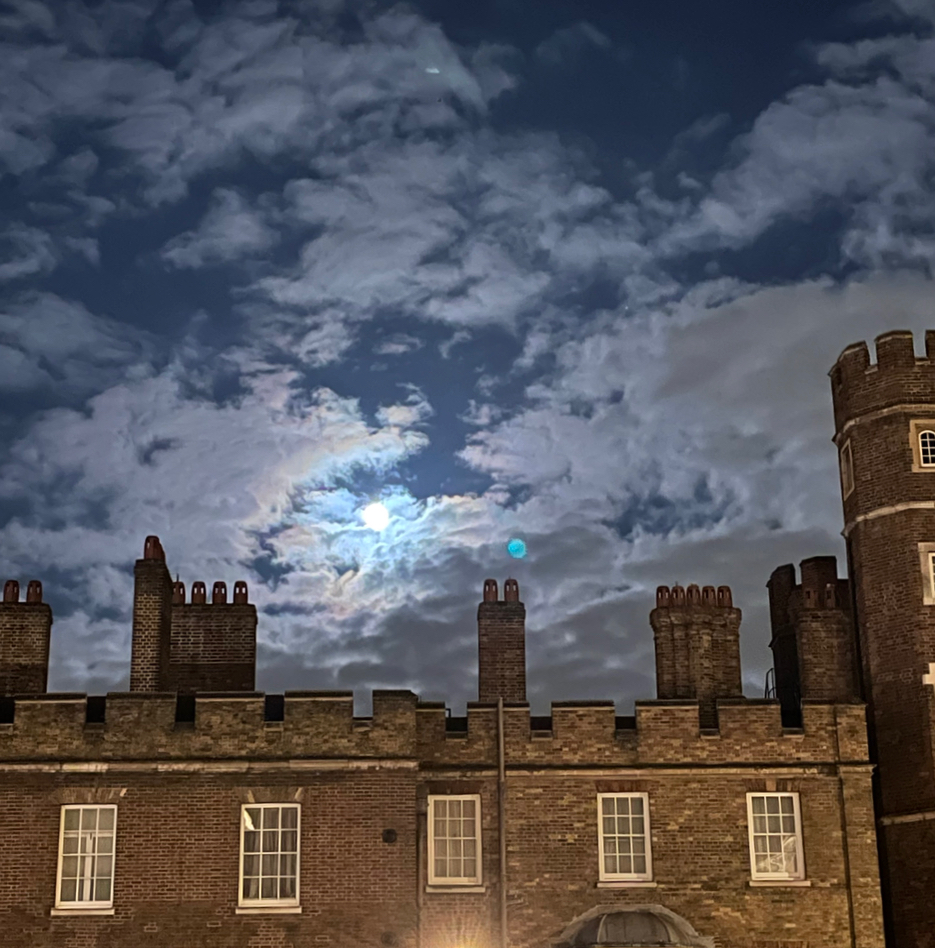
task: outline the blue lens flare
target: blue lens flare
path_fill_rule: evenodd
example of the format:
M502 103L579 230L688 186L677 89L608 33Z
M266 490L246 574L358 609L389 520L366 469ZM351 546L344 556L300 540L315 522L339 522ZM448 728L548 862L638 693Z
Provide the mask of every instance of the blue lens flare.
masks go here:
M507 550L510 556L514 558L523 558L526 554L526 544L521 539L513 538L507 543Z

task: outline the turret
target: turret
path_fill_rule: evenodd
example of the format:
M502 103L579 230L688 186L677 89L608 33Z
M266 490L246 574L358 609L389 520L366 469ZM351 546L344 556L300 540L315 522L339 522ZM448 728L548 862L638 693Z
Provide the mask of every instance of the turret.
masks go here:
M656 658L657 698L662 699L695 699L699 700L701 727L717 727L716 702L718 698L742 697L739 637L741 610L733 607L730 588L707 586L701 589L693 583L686 589L679 585L657 587L655 608L650 615L650 623L653 629Z
M507 579L504 588L504 600L499 600L497 584L493 578L484 581L483 600L478 606L479 702L496 702L499 697L506 702L526 702L525 633L525 606L519 599L518 582L514 579Z
M884 860L884 884L890 889L890 904L899 907L892 934L893 945L924 945L935 926L935 827L926 821L935 806L935 695L927 677L929 663L935 661L935 367L935 331L925 332L925 357L916 357L911 331L897 330L877 336L875 365L864 341L845 348L830 372L835 424L834 442L839 452L846 543L863 694L868 704L871 753L878 767L876 794Z

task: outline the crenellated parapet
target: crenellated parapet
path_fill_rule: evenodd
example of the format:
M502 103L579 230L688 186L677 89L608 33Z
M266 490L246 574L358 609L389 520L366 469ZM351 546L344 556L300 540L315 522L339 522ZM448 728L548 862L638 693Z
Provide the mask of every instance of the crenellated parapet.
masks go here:
M863 341L851 345L844 349L830 371L836 431L840 431L847 422L856 417L910 401L935 402L935 330L925 331L925 358L916 358L912 331L906 330L893 330L875 337L876 362L871 364L867 343Z
M20 600L20 583L11 579L4 582L3 598L0 604L0 696L42 693L46 691L52 620L51 607L42 601L42 583L35 579L28 582L25 601Z
M465 721L452 721L442 703L422 703L409 691L374 691L372 717L354 717L351 692L313 692L200 694L187 698L167 693L109 693L105 699L72 693L13 698L11 720L0 724L0 761L97 761L130 768L146 762L244 761L320 761L413 760L426 770L463 767L494 768L497 762L498 726L496 706L469 704ZM723 698L718 703L719 729L702 729L698 701L636 701L634 716L620 717L612 701L553 702L549 718L531 718L528 704L504 705L504 733L507 764L516 767L646 767L720 764L726 766L826 764L867 761L864 706L805 702L802 729L782 727L778 702Z
M657 696L661 699L697 698L701 704L702 719L707 727L716 726L716 702L718 698L742 696L739 639L741 611L733 606L731 591L728 586L712 587L692 584L685 588L679 585L658 587L656 593L656 608L650 613L650 623L653 629L656 658Z

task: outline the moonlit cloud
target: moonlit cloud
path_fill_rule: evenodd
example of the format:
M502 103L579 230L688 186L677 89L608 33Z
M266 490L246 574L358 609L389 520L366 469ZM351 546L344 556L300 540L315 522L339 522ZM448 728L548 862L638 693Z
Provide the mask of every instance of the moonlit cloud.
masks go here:
M533 31L534 20L467 30L412 5L231 3L207 16L186 0L55 4L16 0L0 19L0 165L6 212L0 240L0 576L41 577L55 616L51 688L100 692L126 686L133 562L147 533L160 534L172 568L185 580L246 579L260 612L258 685L262 688L354 688L363 709L371 687L408 688L459 707L474 694L476 606L485 576L518 578L528 617L530 695L539 714L551 699L609 697L626 704L654 694L649 609L658 583L729 583L744 614L742 642L747 694L760 695L769 660L765 581L778 564L842 550L827 371L845 345L890 329L931 325L935 57L930 4L917 0L866 4L849 18L846 36L832 23L797 40L808 77L772 75L769 95L746 88L723 36L698 40L700 53L649 37L638 47L625 9L589 22L572 15ZM369 529L360 512L379 502L389 515L382 530ZM582 90L571 107L559 101L561 88ZM525 557L507 552L513 538L527 544Z

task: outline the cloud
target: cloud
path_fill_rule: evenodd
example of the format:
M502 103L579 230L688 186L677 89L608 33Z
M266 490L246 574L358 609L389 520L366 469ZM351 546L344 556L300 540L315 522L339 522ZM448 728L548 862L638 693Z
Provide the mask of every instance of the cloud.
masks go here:
M261 253L271 248L279 240L276 232L265 223L262 215L253 210L242 195L231 189L219 188L212 193L211 206L195 231L186 232L173 238L162 251L162 257L177 268L199 268L206 264L230 262L243 256Z
M58 257L49 234L35 227L28 227L18 223L13 223L8 226L0 238L10 249L7 261L0 264L0 282L16 280L29 276L51 271L58 264Z
M53 293L24 293L17 301L0 306L0 340L4 362L10 374L0 372L0 390L48 389L67 397L89 395L133 370L146 371L156 349L154 340L147 334L91 313L79 303L61 298Z
M540 61L550 66L568 65L595 49L606 50L612 48L612 40L591 24L585 21L580 21L572 26L560 28L535 48L535 55Z

